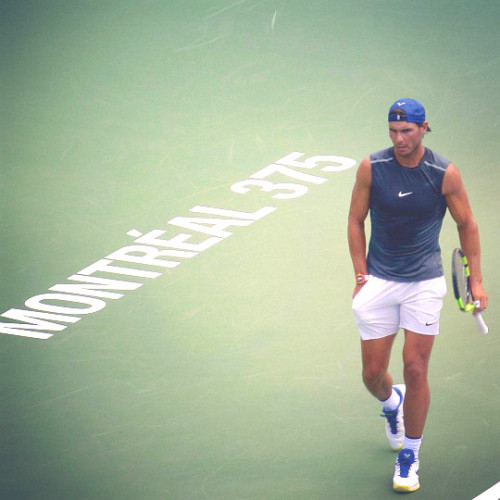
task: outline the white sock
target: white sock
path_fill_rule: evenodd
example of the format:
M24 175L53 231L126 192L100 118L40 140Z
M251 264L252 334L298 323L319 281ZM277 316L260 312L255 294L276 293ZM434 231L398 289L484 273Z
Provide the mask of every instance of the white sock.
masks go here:
M385 401L381 401L384 410L395 410L398 408L400 401L400 397L393 387L392 390L391 396L386 400Z
M413 451L416 459L418 459L419 451L421 444L422 438L413 439L406 436L404 438L403 449L409 449Z

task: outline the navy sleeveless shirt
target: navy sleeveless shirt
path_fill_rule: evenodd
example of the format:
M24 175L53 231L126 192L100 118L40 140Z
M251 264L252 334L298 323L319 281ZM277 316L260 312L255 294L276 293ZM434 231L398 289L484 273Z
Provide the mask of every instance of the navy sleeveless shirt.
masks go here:
M441 156L426 148L423 158L415 168L408 168L399 164L394 155L394 148L389 148L370 155L372 175L370 202L371 234L368 255L368 272L374 276L393 281L413 282L435 278L443 275L439 235L447 206L442 190L443 177L450 162Z

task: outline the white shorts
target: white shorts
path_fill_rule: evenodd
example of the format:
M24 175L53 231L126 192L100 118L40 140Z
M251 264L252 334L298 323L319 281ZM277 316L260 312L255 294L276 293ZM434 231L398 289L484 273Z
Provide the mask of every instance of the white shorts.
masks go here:
M367 282L353 299L352 306L358 331L363 340L380 338L397 333L400 328L427 335L437 335L439 331L439 323L440 313L447 290L445 278L439 277L434 279L416 282L400 282L390 281L370 276Z

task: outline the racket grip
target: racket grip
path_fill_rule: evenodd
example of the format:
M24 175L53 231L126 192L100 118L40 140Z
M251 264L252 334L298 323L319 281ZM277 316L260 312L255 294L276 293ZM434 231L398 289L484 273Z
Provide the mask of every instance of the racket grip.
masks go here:
M480 313L475 313L477 314L473 314L473 318L475 319L479 332L484 335L488 333L489 330Z

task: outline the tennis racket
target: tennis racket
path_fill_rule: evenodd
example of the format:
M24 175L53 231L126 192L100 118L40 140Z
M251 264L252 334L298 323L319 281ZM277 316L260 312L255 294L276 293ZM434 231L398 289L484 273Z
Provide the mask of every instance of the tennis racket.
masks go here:
M488 327L485 323L480 313L474 314L475 305L470 286L470 272L466 256L461 249L457 248L453 250L452 257L452 277L454 293L458 306L463 312L473 312L473 318L475 319L479 332L484 335L488 333Z

